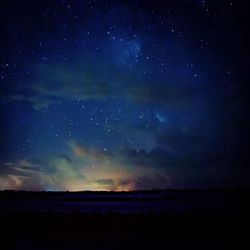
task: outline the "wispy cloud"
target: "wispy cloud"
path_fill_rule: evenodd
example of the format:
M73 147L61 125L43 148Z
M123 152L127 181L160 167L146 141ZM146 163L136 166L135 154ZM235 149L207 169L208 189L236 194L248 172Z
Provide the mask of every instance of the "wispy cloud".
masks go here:
M79 100L83 101L92 100L100 101L104 100L111 95L111 90L107 79L103 79L102 75L94 73L88 66L86 62L82 64L50 64L52 63L44 64L38 64L33 67L34 74L33 78L22 82L6 89L2 86L1 96L7 101L15 101L26 102L31 105L35 110L40 110L58 102L59 101L74 101Z
M96 148L88 148L74 142L68 142L69 152L69 156L57 156L49 157L45 162L37 161L30 159L24 159L14 162L3 163L0 182L0 189L47 190L125 190L142 189L165 188L170 186L171 180L164 169L156 169L152 160L152 165L143 165L144 161L135 160L136 157L140 158L141 154L131 153L121 151L111 152L105 152ZM150 182L146 181L150 179Z
M174 79L180 76L172 76L172 79L167 82L157 79L153 82L146 83L138 77L137 73L120 68L115 67L112 63L108 63L100 62L98 70L94 63L87 59L76 63L38 63L32 67L33 74L31 79L24 80L20 80L13 85L7 87L1 86L1 97L8 101L26 102L32 106L35 110L39 110L62 101L66 102L70 102L78 100L83 101L93 100L96 101L106 101L110 98L122 98L136 105L140 103L145 104L155 104L175 108L181 108L189 105L193 105L196 99L199 94L209 92L203 86L186 83L186 78L180 79Z

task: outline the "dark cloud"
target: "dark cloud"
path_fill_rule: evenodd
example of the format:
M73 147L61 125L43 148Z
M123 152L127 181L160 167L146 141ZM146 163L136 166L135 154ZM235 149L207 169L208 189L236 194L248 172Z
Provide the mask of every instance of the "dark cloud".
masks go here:
M31 104L34 109L39 110L47 107L60 101L76 101L74 100L86 101L90 100L97 101L105 101L110 98L121 98L138 103L153 105L157 104L162 105L176 109L188 107L194 105L201 94L208 94L209 90L207 87L189 82L185 78L175 77L168 82L156 79L155 82L146 83L137 77L135 73L129 72L125 69L126 75L124 77L124 70L114 67L110 62L104 66L101 65L98 69L99 71L95 70L91 67L92 61L81 61L81 68L78 63L58 64L52 63L32 65L34 71L32 79L27 79L26 82L22 80L16 84L4 84L1 88L0 94L5 101L19 101Z
M172 108L175 110L186 108L190 108L200 100L200 96L205 94L208 95L211 91L205 86L200 85L196 84L192 84L192 82L186 82L185 77L177 82L173 83L174 82L155 82L151 84L145 84L141 85L139 84L135 87L130 88L128 91L128 95L131 99L137 103L144 103L152 105L161 105Z
M40 171L42 170L35 166L21 166L23 165L19 166L20 169L30 171Z
M202 132L203 131L198 131L194 128L190 128L189 130L185 132L180 129L176 127L177 128L172 128L168 131L165 133L158 136L158 145L163 148L167 148L176 152L181 153L181 152L186 153L193 149L202 147L206 143L206 139Z
M101 185L108 186L113 186L114 184L114 180L112 179L98 179L96 182Z
M138 190L144 190L165 189L171 187L172 183L171 184L171 179L169 176L158 173L154 173L153 175L148 176L142 175L136 178L135 183L135 188Z
M74 101L79 100L84 101L91 100L102 101L111 96L111 90L108 84L108 80L104 80L101 75L89 70L85 67L79 69L79 65L72 64L64 65L53 64L47 63L49 64L39 64L35 66L33 79L27 79L27 82L20 81L20 83L11 86L5 85L1 88L1 95L5 100L6 102L11 101L20 101L30 103L37 111L59 101Z
M121 179L120 181L119 179L118 185L122 187L127 186L131 184L133 184L133 180L131 179Z
M23 159L16 162L5 162L1 164L0 173L3 175L11 175L24 176L28 176L34 171L42 171L36 163L34 166L32 160L27 159Z

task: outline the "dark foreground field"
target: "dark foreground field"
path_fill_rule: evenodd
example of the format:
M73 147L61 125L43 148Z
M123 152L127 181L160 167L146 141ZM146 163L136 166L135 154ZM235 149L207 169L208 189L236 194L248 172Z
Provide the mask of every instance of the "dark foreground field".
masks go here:
M107 249L241 249L250 249L248 243L249 227L249 191L220 191L167 191L120 193L56 193L0 192L0 220L1 226L0 249Z

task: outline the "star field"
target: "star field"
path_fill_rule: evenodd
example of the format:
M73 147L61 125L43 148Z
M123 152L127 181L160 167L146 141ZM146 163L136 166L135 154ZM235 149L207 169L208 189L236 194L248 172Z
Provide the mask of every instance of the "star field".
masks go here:
M1 4L0 79L0 134L0 189L50 190L121 190L144 189L249 187L246 176L250 173L247 164L247 137L248 125L247 116L249 61L249 40L247 36L248 1L107 1L23 1L13 0Z

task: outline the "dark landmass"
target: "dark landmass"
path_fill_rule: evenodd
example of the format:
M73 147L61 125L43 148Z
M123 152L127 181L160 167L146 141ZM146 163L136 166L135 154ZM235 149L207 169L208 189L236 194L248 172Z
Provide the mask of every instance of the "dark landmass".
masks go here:
M6 191L0 192L1 249L171 249L249 249L246 239L248 235L250 207L249 198L249 190L164 190L158 191L112 192L40 192Z

